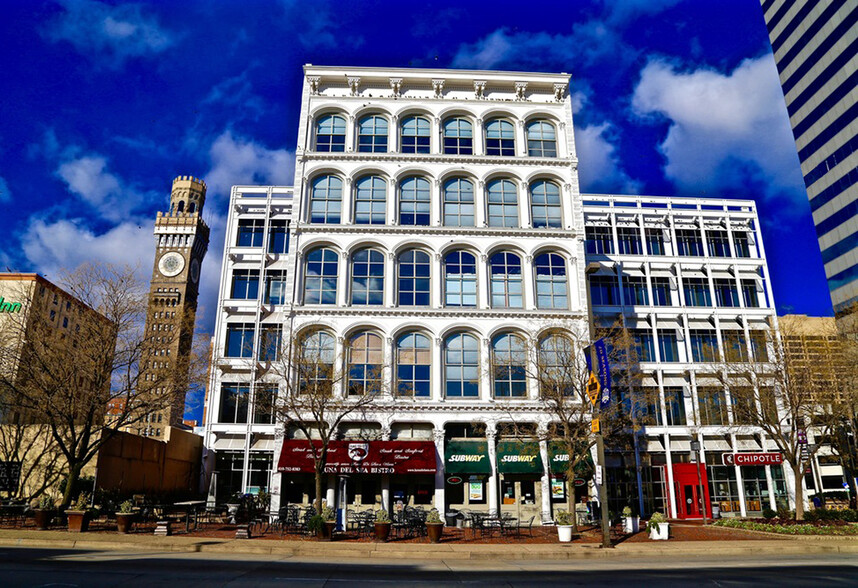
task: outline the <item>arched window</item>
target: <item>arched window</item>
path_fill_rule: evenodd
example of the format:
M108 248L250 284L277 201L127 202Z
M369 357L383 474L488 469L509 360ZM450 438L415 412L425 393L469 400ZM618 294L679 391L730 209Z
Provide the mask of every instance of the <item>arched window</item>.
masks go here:
M473 153L473 134L471 122L463 118L452 118L445 121L443 127L443 132L444 154L467 154L469 155Z
M457 333L446 338L445 345L445 370L445 389L447 397L479 397L479 361L478 342L475 336L464 333Z
M354 224L386 224L386 183L381 177L373 176L368 176L360 179L356 182Z
M431 346L429 337L419 333L407 333L398 338L396 348L396 366L397 394L401 396L429 397L431 393L430 383L431 361Z
M531 210L532 224L534 228L558 228L562 227L562 218L560 198L560 190L557 184L544 180L539 180L532 183L530 188L531 196Z
M310 222L316 224L339 224L341 216L342 190L342 180L335 176L327 175L316 178L312 184L310 214Z
M512 334L503 334L496 337L492 343L492 364L494 397L526 397L526 357L524 340L519 336Z
M517 192L515 184L511 181L506 179L492 181L487 186L488 196L488 208L489 226L496 227L519 227L518 201Z
M535 258L534 263L536 274L536 285L537 307L541 309L568 309L568 299L566 267L563 257L554 253L546 253Z
M508 252L499 252L491 256L490 263L491 297L493 308L523 308L521 259L516 254Z
M378 334L363 332L353 336L349 342L348 355L348 396L354 396L375 395L379 393L381 388L383 356L382 338Z
M188 212L192 214L196 211L196 203L192 202L190 202L188 208Z
M571 341L566 337L559 334L552 334L545 337L540 341L536 368L539 375L540 392L549 397L560 394L568 395L574 393L577 377L580 371Z
M461 251L455 251L446 255L444 262L445 280L445 306L474 307L477 301L477 287L476 260L474 255Z
M384 301L384 255L379 251L368 249L358 250L353 256L352 263L351 298L353 305L382 305Z
M474 226L474 190L473 185L469 180L462 178L453 178L446 182L444 188L444 226Z
M418 116L412 116L404 119L401 125L401 149L402 153L415 153L426 154L430 153L430 147L431 125L428 119Z
M315 395L330 395L332 391L332 385L335 380L334 373L335 340L331 334L323 331L316 331L307 335L301 342L301 352L297 367L301 391Z
M403 180L400 185L399 214L399 224L410 226L430 226L430 207L431 198L429 181L421 177L410 177Z
M321 152L345 152L346 127L346 122L343 117L336 115L324 115L318 119L316 127L316 151Z
M423 251L411 250L400 253L398 267L398 306L430 306L430 272L431 268L429 255Z
M386 119L379 115L370 115L361 119L359 123L358 144L358 152L387 152L388 136L388 124Z
M312 251L306 256L305 269L304 304L336 304L337 294L338 264L338 253L331 248L320 248Z
M493 119L487 123L485 128L486 136L486 154L492 156L515 156L514 126L510 121L502 119Z
M544 120L538 120L527 124L528 155L536 157L557 157L556 138L556 133L554 125Z
M179 213L183 213L185 208L185 204L184 201L179 201L177 209L178 214Z

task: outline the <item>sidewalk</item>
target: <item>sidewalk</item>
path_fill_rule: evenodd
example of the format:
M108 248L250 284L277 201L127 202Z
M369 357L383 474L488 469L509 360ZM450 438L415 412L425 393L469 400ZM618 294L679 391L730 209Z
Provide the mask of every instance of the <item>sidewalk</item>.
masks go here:
M795 538L787 537L749 542L709 541L674 541L643 543L624 542L611 549L601 549L598 545L584 544L569 545L563 544L486 545L366 543L296 541L261 541L173 536L165 537L137 534L125 535L102 533L76 534L65 531L0 530L0 546L7 547L116 551L236 553L324 559L338 558L448 560L550 560L624 557L628 558L676 555L687 557L786 555L858 553L858 540L847 538Z

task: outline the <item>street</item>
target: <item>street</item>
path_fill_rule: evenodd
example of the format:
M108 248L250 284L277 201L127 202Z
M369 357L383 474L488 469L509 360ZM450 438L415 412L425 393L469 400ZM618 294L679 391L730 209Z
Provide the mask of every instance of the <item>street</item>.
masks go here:
M607 586L644 585L648 587L705 586L858 586L858 558L850 554L816 555L812 557L766 556L743 558L687 558L666 562L656 558L628 559L514 562L458 560L426 561L397 559L324 561L303 558L200 553L134 552L0 548L0 583L3 587L32 586L175 586L192 587L280 585L315 586L398 586L456 584L474 586Z

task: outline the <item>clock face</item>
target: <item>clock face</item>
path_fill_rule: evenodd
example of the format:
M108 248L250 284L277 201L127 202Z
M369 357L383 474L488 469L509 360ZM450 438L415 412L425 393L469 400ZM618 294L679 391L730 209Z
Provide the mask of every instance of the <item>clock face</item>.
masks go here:
M172 277L178 275L184 269L185 263L183 256L176 252L169 252L162 256L159 261L158 266L159 271L166 277Z
M190 269L190 276L193 283L197 283L199 279L200 273L200 262L195 258L191 260Z

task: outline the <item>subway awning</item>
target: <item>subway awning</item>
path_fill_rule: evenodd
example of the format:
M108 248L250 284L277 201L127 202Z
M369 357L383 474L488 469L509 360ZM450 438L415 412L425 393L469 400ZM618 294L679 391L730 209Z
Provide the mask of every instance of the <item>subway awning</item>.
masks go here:
M570 456L564 442L560 441L554 441L548 443L549 467L550 473L554 474L563 475L568 474L568 467L570 460ZM592 475L593 462L588 449L587 453L581 461L574 467L574 476L588 478Z
M530 442L518 441L500 441L497 447L498 470L500 473L521 474L543 474L543 465L540 454L539 443L535 441Z
M445 453L445 474L492 474L492 467L489 459L487 442L474 440L451 440L446 442Z

